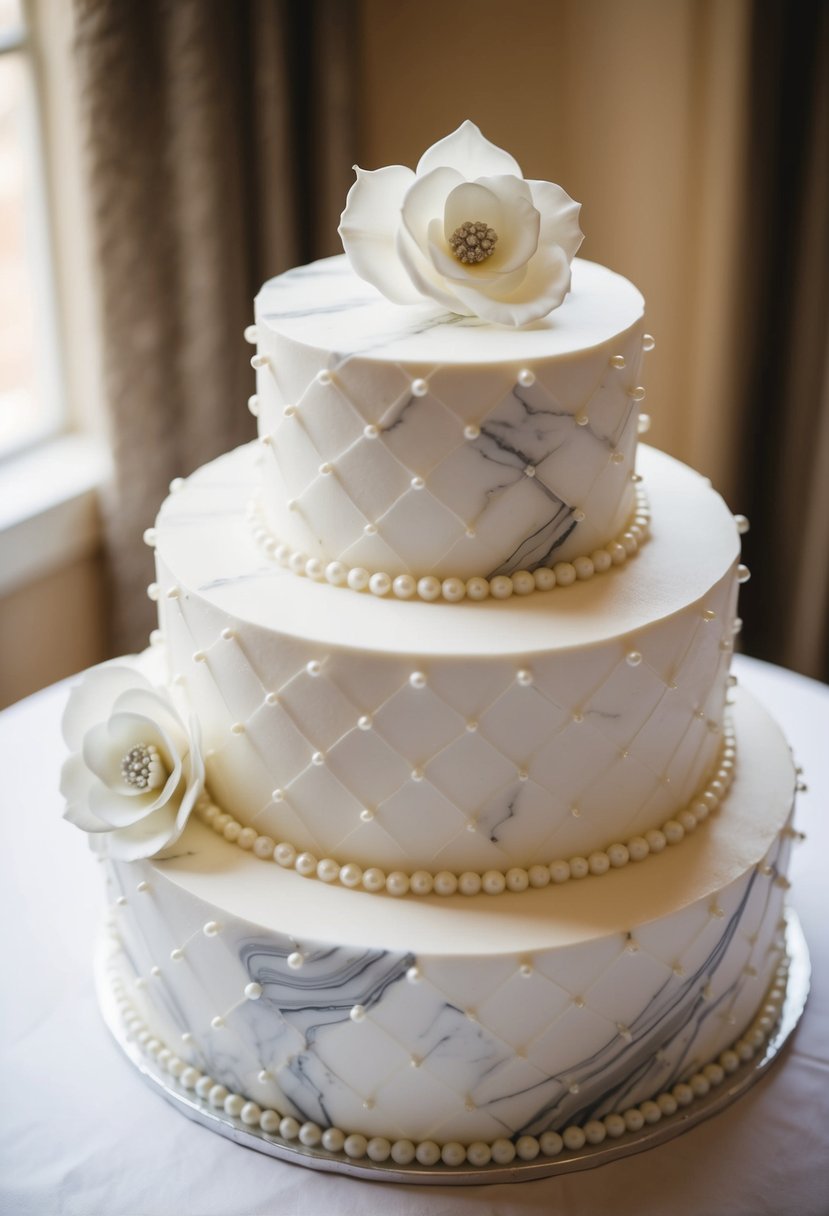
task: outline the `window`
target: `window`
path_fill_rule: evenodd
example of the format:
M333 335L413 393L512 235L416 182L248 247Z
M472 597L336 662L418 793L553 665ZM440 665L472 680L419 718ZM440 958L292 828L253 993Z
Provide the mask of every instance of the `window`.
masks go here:
M39 114L34 65L21 0L0 0L0 460L54 433L61 427L65 413L60 386L54 295Z

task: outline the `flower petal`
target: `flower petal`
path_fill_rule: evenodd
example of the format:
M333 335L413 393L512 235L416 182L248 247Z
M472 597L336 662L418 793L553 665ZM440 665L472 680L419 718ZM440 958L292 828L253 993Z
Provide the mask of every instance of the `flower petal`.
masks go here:
M135 688L152 689L149 681L139 672L131 668L115 664L103 664L89 670L78 685L71 690L62 721L63 738L72 751L80 750L84 734L90 726L106 718L115 699L124 691Z
M138 823L111 833L107 839L107 855L120 860L131 861L154 856L170 845L175 829L175 820L173 808L168 805L158 810Z
M87 832L108 831L109 827L89 810L89 792L94 779L80 755L76 752L65 760L61 770L60 789L67 803L63 817L69 822Z
M457 286L458 295L470 311L484 319L495 323L514 326L524 325L544 317L561 304L569 290L571 277L569 260L562 247L542 245L525 269L495 286L487 285L487 291L475 291L472 286Z
M446 196L443 211L444 233L447 243L458 227L465 222L481 220L498 232L503 226L503 211L500 200L484 181L478 182L463 182L453 188Z
M88 803L91 813L105 825L107 830L111 831L128 827L145 819L156 809L155 791L138 791L133 795L118 792L109 788L102 783L97 782L90 787Z
M389 166L375 171L367 171L356 167L357 177L348 194L339 229L344 249L355 272L362 278L376 287L389 299L398 303L419 302L420 297L412 287L395 254L395 235L400 223L400 213L405 193L415 179L413 171L403 166Z
M416 243L422 253L426 254L428 246L427 234L430 221L436 217L443 217L446 198L453 189L463 183L463 177L453 168L442 167L416 180L406 194L401 213L402 224L408 234Z
M451 290L450 284L435 270L430 260L420 250L405 228L401 226L396 243L396 251L411 280L422 296L433 300L444 308L451 312L469 315L461 301Z
M579 216L581 205L573 200L561 187L553 183L532 180L527 182L531 192L533 202L541 215L541 226L540 241L546 245L559 245L570 261L575 256L584 238L579 225Z
M456 169L469 181L490 174L511 174L522 178L521 169L512 156L486 139L475 124L466 119L458 129L429 148L420 159L416 170L418 178L438 168L449 165Z
M462 263L456 258L444 240L442 220L434 219L430 224L428 234L428 248L429 258L435 271L445 283L447 290L451 290L453 283L468 284L479 290L486 290L484 284L498 280L502 277L501 271L491 267L494 256L479 264Z
M123 796L134 796L142 792L125 782L121 772L121 761L134 746L153 744L160 749L166 742L166 738L155 722L138 715L121 713L112 715L107 721L98 724L87 731L83 741L82 755L85 763L98 780L111 790Z
M186 746L187 734L181 719L172 702L164 695L153 690L131 689L125 692L113 703L111 715L123 712L141 716L170 738L174 747L179 750Z
M500 214L497 223L492 224L500 236L495 251L486 261L473 265L461 263L441 237L436 228L430 227L430 257L437 270L447 279L469 284L484 291L483 283L498 280L522 268L536 252L540 225L540 216L530 200L529 189L518 179L503 177L486 179L495 189L487 189L488 196L494 200ZM458 195L461 191L480 186L480 182L459 187L452 195ZM444 230L449 226L444 219Z

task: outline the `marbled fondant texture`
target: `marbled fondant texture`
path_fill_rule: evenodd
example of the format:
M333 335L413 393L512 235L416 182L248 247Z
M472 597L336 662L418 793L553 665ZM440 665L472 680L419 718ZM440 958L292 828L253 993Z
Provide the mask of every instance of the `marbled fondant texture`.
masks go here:
M720 498L695 473L660 454L643 448L640 462L656 520L653 537L631 563L600 580L503 602L435 604L382 601L304 580L265 561L248 534L243 511L255 484L251 449L243 449L199 471L165 503L155 528L160 618L176 690L201 723L210 792L218 804L245 825L321 857L407 871L506 869L580 855L657 827L692 800L711 773L719 750L736 603L738 538L733 519Z
M386 901L380 913L376 897L310 883L268 867L193 824L169 860L105 864L115 929L126 953L136 1002L148 1026L187 1060L237 1092L303 1120L371 1135L469 1142L563 1127L642 1101L698 1070L738 1037L757 1011L780 957L778 939L786 880L794 773L787 746L767 715L743 696L735 709L742 765L722 815L679 850L602 879L492 901L483 896L458 904Z
M262 476L265 512L276 536L307 556L396 575L473 577L512 573L586 554L615 537L631 514L641 381L643 300L630 283L602 267L576 260L571 293L560 310L524 329L509 330L434 311L434 306L394 306L354 274L343 256L288 272L265 285L256 301L258 431L263 444Z

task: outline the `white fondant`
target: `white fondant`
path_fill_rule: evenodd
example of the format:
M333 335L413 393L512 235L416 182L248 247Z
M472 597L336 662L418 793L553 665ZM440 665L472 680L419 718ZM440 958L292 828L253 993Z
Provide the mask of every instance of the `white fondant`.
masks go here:
M227 839L253 850L255 855L288 868L293 865L303 877L317 877L326 882L340 881L346 888L362 887L373 892L384 890L399 897L411 891L417 895L453 895L456 889L469 896L483 890L492 895L501 893L506 889L515 892L546 885L551 881L561 883L578 876L585 859L579 857L532 866L529 871L521 867L511 867L508 871L488 870L481 875L470 872L463 873L455 884L444 887L435 884L438 876L425 870L417 870L411 875L398 871L387 874L375 868L368 869L369 881L365 883L363 869L354 862L341 862L327 857L314 865L308 854L299 854L290 842L275 843L271 837L258 835L252 828L244 828L207 799L196 809L199 818ZM733 776L735 757L734 734L726 730L723 749L713 776L688 806L679 812L677 820L669 820L659 829L650 829L644 836L634 836L625 844L617 842L590 854L587 864L590 874L599 875L634 861L642 861L650 852L659 853L669 844L677 845L716 809L727 793ZM375 812L365 809L359 814L364 822L371 822ZM475 822L469 821L466 829L475 830Z
M453 577L492 576L591 552L619 531L633 504L630 478L637 443L637 407L628 390L638 385L643 299L629 283L601 266L576 260L568 300L552 316L520 330L506 330L415 306L392 305L354 275L343 258L332 258L285 274L265 285L256 301L259 350L268 362L258 370L258 434L268 441L261 472L266 516L275 534L304 556L389 573ZM610 360L624 350L626 369L612 367ZM575 509L585 512L583 522L572 519Z
M315 855L388 870L500 870L589 853L654 828L688 803L709 776L717 754L730 652L719 650L724 628L733 617L738 539L731 513L697 475L663 455L644 449L641 462L657 523L633 568L542 594L450 604L365 599L262 563L244 518L251 476L251 449L241 449L198 472L163 508L157 524L159 581L183 588L175 602L162 597L162 620L172 670L189 670L186 695L203 728L212 798L242 824ZM414 670L427 676L427 687L414 690L408 681ZM635 667L624 660L633 650L644 657ZM517 682L521 670L532 671L532 685ZM320 663L317 676L309 676L307 663Z
M132 902L119 917L119 931L135 969L165 955L171 941L189 940L187 967L163 966L161 979L133 997L150 1034L170 1042L189 1032L178 1057L263 1108L274 1107L298 1122L347 1129L356 1137L489 1143L529 1135L605 1120L607 1135L622 1134L632 1123L610 1124L609 1115L670 1092L681 1105L714 1081L701 1068L728 1050L759 1010L779 957L775 946L784 893L775 878L785 874L790 838L786 831L796 775L784 739L762 709L742 695L735 709L743 763L721 815L653 867L646 884L631 866L597 879L490 900L484 892L457 905L429 899L412 902L387 899L381 916L369 896L276 873L192 823L179 856L164 861L112 864L109 877L116 891L140 874L153 885L153 899ZM208 939L198 930L207 915L222 920L222 934ZM263 988L257 1001L238 999L249 982ZM224 1027L212 1028L216 1007L223 1009ZM758 1031L753 1027L742 1043L750 1050Z

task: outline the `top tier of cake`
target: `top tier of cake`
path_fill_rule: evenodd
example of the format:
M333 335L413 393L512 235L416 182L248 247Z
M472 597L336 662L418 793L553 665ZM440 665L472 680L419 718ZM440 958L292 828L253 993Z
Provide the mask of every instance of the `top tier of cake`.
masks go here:
M266 283L256 300L257 394L253 405L265 454L262 473L265 516L277 539L306 556L394 576L492 577L586 556L621 533L634 509L633 474L637 441L643 343L643 298L629 282L601 266L578 259L573 265L572 289L561 308L528 327L509 329L436 311L435 305L394 305L355 275L346 258L337 256L287 273Z

